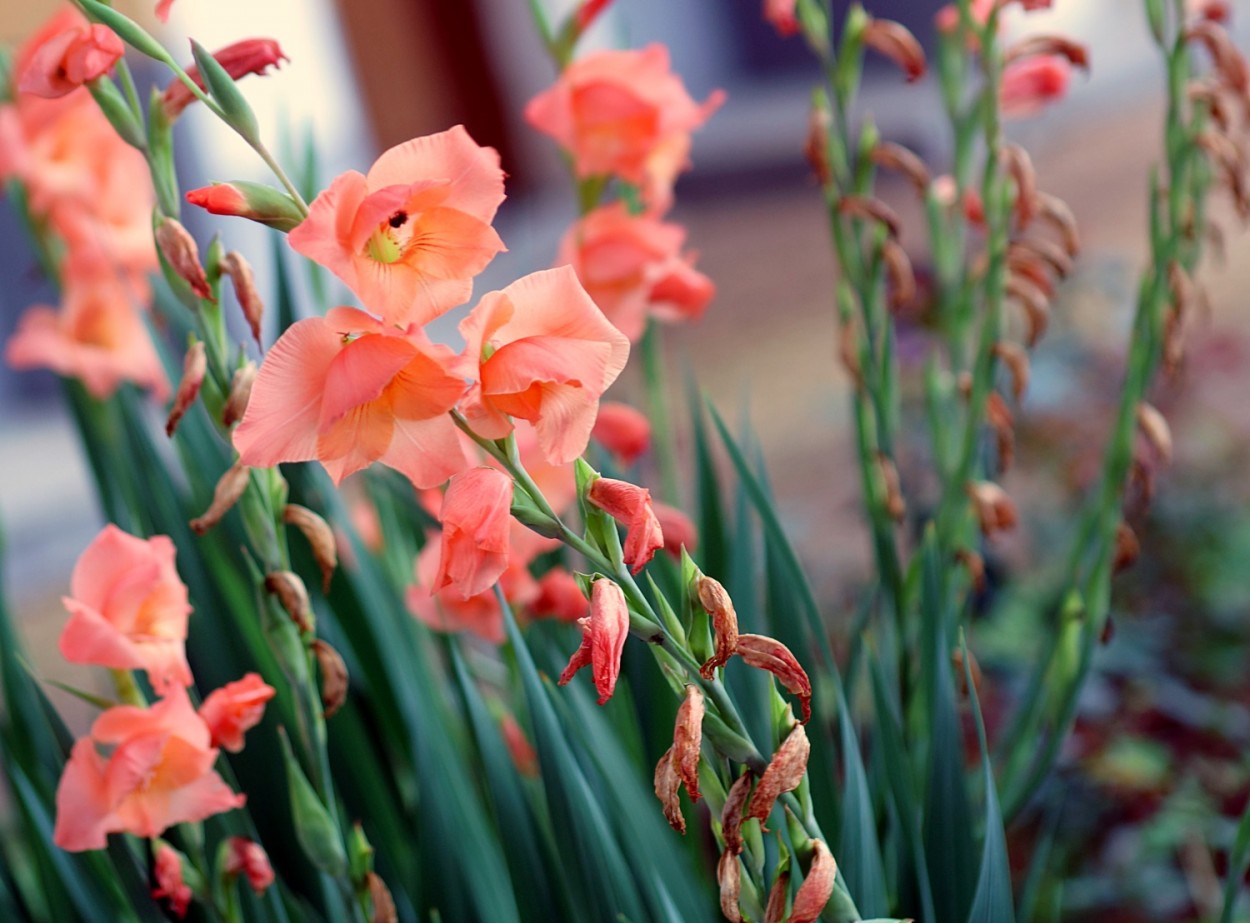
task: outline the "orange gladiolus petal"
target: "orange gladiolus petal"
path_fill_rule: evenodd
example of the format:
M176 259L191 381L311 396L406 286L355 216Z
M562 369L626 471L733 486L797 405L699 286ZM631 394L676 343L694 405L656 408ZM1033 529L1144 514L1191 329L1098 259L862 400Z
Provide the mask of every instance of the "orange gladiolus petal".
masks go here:
M453 584L464 600L490 589L506 569L509 561L509 531L513 484L509 476L494 468L478 467L452 477L445 495L439 517L443 525L439 571L434 583L435 591Z
M212 745L237 753L243 749L245 732L258 724L263 717L265 704L276 695L276 690L264 682L257 673L249 673L239 680L231 682L209 694L202 704L198 713L210 730Z

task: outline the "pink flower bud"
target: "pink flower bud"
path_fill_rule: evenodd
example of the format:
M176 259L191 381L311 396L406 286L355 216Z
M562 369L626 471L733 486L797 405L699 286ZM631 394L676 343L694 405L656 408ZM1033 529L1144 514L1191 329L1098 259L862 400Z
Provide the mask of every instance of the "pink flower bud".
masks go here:
M180 919L185 917L193 896L191 888L184 883L181 854L166 843L160 840L155 850L153 872L156 885L151 892L153 899L167 901L170 912Z
M653 509L650 493L647 489L619 480L607 478L597 478L591 485L587 495L588 502L607 513L626 526L627 533L623 556L632 573L637 574L652 558L656 550L663 547L664 541L661 527Z
M241 837L231 837L228 841L228 851L224 871L229 877L243 875L254 892L258 895L262 894L274 883L275 875L266 852L257 842Z
M162 255L173 271L188 284L197 297L211 301L215 301L203 267L200 263L197 244L194 239L179 222L171 218L164 218L155 230L155 241Z
M214 52L213 56L234 80L250 74L264 74L270 66L276 66L289 59L281 50L276 40L255 38L240 41ZM169 119L173 120L197 98L180 79L175 78L166 88L162 102ZM196 66L192 65L185 72L202 91L206 85Z
M46 98L55 98L66 96L86 83L108 73L124 52L124 44L112 30L101 24L84 24L54 34L42 43L34 52L19 79L18 91Z
M283 192L263 184L244 181L233 181L214 184L188 191L185 196L186 201L213 214L246 218L283 231L290 231L300 223L303 217L295 201Z
M245 732L255 726L262 720L266 703L276 695L275 689L264 682L257 673L248 673L242 678L212 691L197 711L209 729L213 746L237 753L243 749Z
M652 506L663 536L663 549L675 558L680 559L682 548L693 552L698 545L698 532L692 520L681 510L658 501L654 501Z
M600 706L612 697L619 672L624 644L629 632L629 611L623 592L617 584L607 579L599 579L593 584L591 602L591 615L578 622L583 631L582 643L574 653L558 681L559 685L566 685L578 670L587 665L591 665Z
M203 342L197 340L189 348L184 358L183 376L174 399L174 405L167 419L165 430L168 437L172 437L180 420L197 398L207 370L206 350Z
M795 11L796 0L764 0L763 9L763 16L781 36L789 36L798 32L799 26Z
M620 402L605 401L600 403L599 410L591 435L597 441L616 457L622 466L629 467L649 448L651 440L651 424L645 415L636 409Z

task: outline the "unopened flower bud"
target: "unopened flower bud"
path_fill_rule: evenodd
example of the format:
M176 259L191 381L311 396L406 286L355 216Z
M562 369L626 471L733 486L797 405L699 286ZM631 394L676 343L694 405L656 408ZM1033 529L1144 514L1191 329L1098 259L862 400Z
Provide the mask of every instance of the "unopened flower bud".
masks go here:
M264 74L268 68L289 60L274 39L247 39L232 44L213 53L212 56L232 79L237 80L249 74ZM196 97L180 79L176 78L167 87L161 100L168 119L172 121L189 105L196 101ZM186 68L186 73L201 90L205 90L206 85L197 65Z
M922 199L926 196L931 182L929 171L923 161L915 152L897 143L886 141L879 141L872 150L871 159L877 166L900 173L910 181Z
M892 238L887 238L882 246L881 253L886 272L890 293L890 304L896 310L907 306L914 300L916 293L916 282L911 262L902 246Z
M230 877L244 876L252 890L258 895L262 894L274 883L275 875L266 852L258 843L243 837L231 837L227 842L227 852L224 867L225 874Z
M1140 430L1160 461L1165 465L1170 464L1173 456L1173 441L1167 421L1159 411L1149 403L1141 402L1137 405L1136 420Z
M1131 566L1138 559L1140 552L1140 544L1134 532L1126 522L1121 521L1118 525L1115 540L1115 549L1113 561L1113 573L1121 572Z
M590 435L616 457L624 468L630 466L650 447L652 431L650 422L644 414L627 404L611 401L602 401Z
M810 719L812 691L810 679L788 647L771 637L752 634L743 634L738 637L736 652L747 665L770 673L790 692L799 698L804 724Z
M162 256L174 273L186 283L197 297L211 302L215 300L204 269L200 262L197 243L185 228L175 219L166 217L157 224L154 231L156 244Z
M923 49L913 34L901 24L890 20L873 18L862 33L862 39L865 46L874 50L890 59L904 72L907 82L915 82L925 75L927 64Z
M337 553L335 540L332 529L322 517L311 510L297 504L288 504L283 511L283 520L286 524L295 526L307 539L318 567L323 577L323 592L328 591L332 575L337 565Z
M370 923L396 923L399 919L396 906L389 890L382 879L376 872L370 871L365 878L373 910L370 919Z
M685 697L676 714L672 752L672 760L675 771L685 787L692 801L698 801L701 796L699 788L698 771L702 738L702 722L705 708L703 694L697 685L688 684L685 691Z
M776 800L780 795L797 787L805 776L810 750L810 743L802 724L796 724L777 750L761 778L749 805L746 815L747 819L756 818L763 823L771 812Z
M201 516L190 521L189 525L194 532L201 535L217 524L221 519L235 504L247 488L250 469L242 464L240 460L236 460L234 464L223 474L216 484L213 497L209 507Z
M736 611L728 593L720 582L701 574L695 581L694 590L700 604L711 618L715 643L713 655L700 667L700 674L706 679L710 679L716 669L723 667L734 654L739 640Z
M165 428L168 437L172 437L181 419L197 398L207 370L206 350L203 341L195 340L185 353L183 373Z
M900 235L902 226L900 218L889 206L879 199L864 196L850 195L841 197L838 203L838 213L853 217L876 221L885 227L890 237L897 239Z
M717 872L721 910L726 919L732 923L741 923L742 918L739 904L741 884L740 877L741 872L739 860L736 854L725 850L718 861Z
M673 760L673 747L669 747L662 756L656 766L653 783L656 796L661 802L664 814L673 829L684 836L686 830L686 824L680 806L679 794L681 782Z
M232 181L218 183L188 191L185 197L188 202L204 209L212 214L242 217L285 232L290 231L302 221L302 215L297 204L289 195L263 184L246 181Z
M650 561L656 550L663 547L664 541L661 527L653 509L650 492L646 489L622 480L599 477L592 482L586 496L587 501L592 505L606 512L619 522L626 526L627 532L623 554L632 574L636 574Z
M264 304L255 286L254 277L250 266L238 251L229 251L220 259L219 266L222 273L230 277L236 296L257 346L261 345L261 325L264 309Z
M311 606L305 584L299 576L290 571L275 571L266 575L264 583L266 590L270 593L276 595L283 608L303 633L313 631L313 616Z
M742 853L743 845L741 834L744 810L751 793L754 777L749 768L732 784L727 794L721 817L722 831L725 851L735 854Z
M348 691L348 672L342 656L328 643L321 639L313 641L311 648L317 661L321 678L321 696L325 717L330 718L339 710L346 700Z
M813 857L806 876L795 897L788 923L814 923L820 917L833 893L837 872L836 862L823 841L813 840Z
M973 501L983 535L989 537L998 532L1014 528L1018 518L1015 505L1005 491L997 484L987 481L980 481L967 484L967 493Z
M1001 360L1007 369L1011 379L1012 393L1014 400L1019 403L1027 390L1030 378L1030 363L1027 353L1017 345L1006 342L998 342L993 348L994 355Z
M257 367L255 363L249 360L234 372L228 397L222 412L222 422L227 427L231 427L242 418L250 398L251 392L257 373Z

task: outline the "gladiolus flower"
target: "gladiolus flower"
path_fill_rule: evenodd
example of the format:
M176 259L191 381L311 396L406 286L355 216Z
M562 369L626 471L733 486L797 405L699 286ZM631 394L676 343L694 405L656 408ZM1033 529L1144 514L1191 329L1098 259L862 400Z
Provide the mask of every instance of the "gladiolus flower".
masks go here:
M263 184L245 181L218 182L208 186L190 190L185 195L186 201L203 209L212 214L241 217L284 231L290 231L304 219L295 202L286 194Z
M275 875L266 852L257 842L241 837L231 837L228 841L228 849L224 869L226 875L232 877L243 875L254 892L258 895L262 894L275 882Z
M274 39L252 38L236 42L213 53L213 57L233 79L237 80L250 74L262 75L272 66L276 67L289 59ZM167 86L162 98L162 104L169 119L173 120L197 98L181 79L176 78ZM186 67L186 73L202 91L206 87L196 65Z
M578 177L611 175L646 188L646 200L651 207L663 209L671 195L671 188L678 173L687 167L690 136L723 103L724 93L717 91L699 105L690 97L681 80L671 71L668 49L656 43L639 50L607 50L588 53L563 70L555 85L528 102L524 116L531 125L548 135L570 153Z
M1066 57L1059 55L1040 55L1021 59L1006 66L1003 73L1000 94L1000 104L1004 117L1026 117L1039 111L1049 104L1060 100L1065 96L1070 82L1072 66Z
M443 525L439 571L434 584L435 591L453 585L464 600L489 590L507 567L509 559L508 543L513 485L511 477L495 468L480 467L455 475L451 480L444 496L439 518Z
M74 851L105 848L108 833L127 832L142 837L154 837L176 823L194 822L243 805L245 796L233 792L213 769L219 751L211 746L209 728L193 709L184 688L173 685L164 698L149 708L116 705L98 716L89 734L74 745L56 792L57 812L53 841L63 849ZM96 744L112 748L108 757L101 756Z
M813 857L805 879L796 894L789 919L789 923L814 923L820 916L832 895L836 880L837 868L836 862L823 841L813 840Z
M606 512L619 522L626 526L627 532L624 550L624 558L632 573L636 574L650 561L656 550L664 546L664 539L659 522L654 512L649 490L623 481L602 477L596 479L590 486L587 496L588 503Z
M490 223L505 195L497 151L474 143L462 125L445 132L411 140L384 153L365 176L353 170L339 176L313 201L307 219L289 234L291 248L328 268L390 325L423 324L470 298L473 278L505 247Z
M615 202L592 211L568 230L562 241L556 263L573 265L583 286L610 322L634 342L643 335L648 315L667 322L697 321L716 292L713 282L693 268L693 256L680 254L686 233L680 226L663 222L651 215L632 215L623 203Z
M71 616L59 639L60 652L69 662L104 666L119 669L144 669L159 695L193 682L185 656L186 622L191 611L186 588L175 569L175 547L167 535L144 539L129 535L110 523L100 532L76 562L71 578L71 595L62 599Z
M600 403L598 415L592 430L592 437L616 457L622 466L629 467L649 448L651 440L651 425L646 416L636 409L622 403L609 401Z
M561 621L576 622L587 614L589 603L583 594L576 578L564 568L557 566L545 573L538 581L539 593L530 605L529 609L533 617L552 617Z
M455 426L447 414L464 390L464 380L448 371L450 351L432 345L417 331L405 334L353 308L335 308L323 318L309 318L293 324L269 350L253 385L247 409L232 438L244 465L267 468L280 462L319 460L335 482L377 461L403 473L420 489L437 486L467 465Z
M238 753L243 749L245 732L258 724L262 719L266 703L276 695L275 689L264 682L257 673L248 673L242 678L213 691L203 702L198 713L210 730L212 746L223 748L231 752Z
M798 32L799 26L795 11L796 0L764 0L763 11L763 18L771 24L778 33L783 36L789 36Z
M57 98L67 95L88 82L108 73L124 53L125 47L120 38L105 25L92 23L68 28L46 39L34 52L19 79L18 91L46 98Z
M659 501L653 501L653 510L662 533L664 550L675 558L680 559L683 547L689 551L694 551L698 542L698 533L693 521L684 511Z
M166 843L160 842L155 849L153 872L156 886L150 893L155 900L166 900L172 913L179 918L184 918L194 895L191 889L183 880L182 855Z
M624 644L629 632L629 613L623 592L619 586L610 580L604 578L595 581L592 588L590 617L578 620L584 634L581 644L573 654L558 681L559 685L566 685L583 666L591 665L595 687L599 693L599 704L603 705L611 698L619 675Z
M513 428L506 414L534 423L539 446L550 464L565 464L584 452L598 411L599 397L619 375L629 356L629 341L610 324L583 289L570 266L530 274L498 292L487 293L459 327L466 341L465 364L478 380L471 390L464 409L478 435L501 439Z

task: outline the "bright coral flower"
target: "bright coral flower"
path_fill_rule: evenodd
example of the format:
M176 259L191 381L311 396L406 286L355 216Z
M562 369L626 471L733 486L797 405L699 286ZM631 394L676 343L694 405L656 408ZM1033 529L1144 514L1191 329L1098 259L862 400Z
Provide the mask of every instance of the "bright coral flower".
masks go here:
M309 318L293 324L270 349L256 377L246 411L232 438L244 465L266 467L289 461L319 460L336 482L376 461L402 472L420 489L439 485L467 465L456 428L447 414L464 390L463 379L447 370L452 360L449 350L431 345L420 332L403 333L354 308L335 308L323 318Z
M155 14L160 22L164 23L168 21L174 0L159 0L155 10Z
M502 439L512 428L508 415L534 423L540 449L551 464L569 463L585 450L597 413L599 397L618 376L628 360L629 341L609 323L579 283L570 266L527 275L501 291L488 293L459 327L466 341L465 364L476 366L478 382L472 389L465 409L479 435Z
M445 493L439 518L443 525L439 570L434 585L436 591L452 585L466 599L489 590L507 568L509 560L509 538L513 484L511 477L495 468L479 467L454 475Z
M46 40L35 50L18 82L18 91L46 98L62 97L110 71L116 62L124 53L124 44L114 32L105 25L84 23L57 33Z
M250 74L264 75L270 66L276 67L289 60L275 39L254 38L238 41L211 54L235 81ZM162 99L162 104L169 119L175 119L188 106L198 99L180 78L175 78L167 86ZM205 83L196 65L186 67L186 73L201 90L205 90Z
M119 669L145 669L154 688L162 694L173 688L189 685L193 680L184 653L190 607L186 589L175 568L175 547L167 535L144 539L129 535L112 524L105 526L79 558L71 575L71 595L62 599L71 616L60 637L59 649L69 662L99 665Z
M266 703L276 695L275 689L264 682L257 673L248 673L243 677L213 691L202 703L198 713L210 730L212 745L236 753L243 749L245 732L254 727L262 720Z
M563 567L555 566L538 580L539 594L530 605L529 610L534 618L549 617L568 622L575 622L587 615L589 602L582 592L576 577Z
M1025 117L1035 114L1051 103L1059 101L1066 95L1071 77L1072 67L1068 59L1060 55L1040 55L1021 59L1007 65L1003 72L1000 93L1000 104L1004 117Z
M692 520L684 511L656 500L652 505L663 536L663 547L665 551L676 558L680 558L682 547L691 552L696 549L698 541L698 532Z
M184 882L181 854L162 840L155 848L154 857L153 876L157 885L150 894L155 900L167 900L171 912L179 918L185 917L193 896L192 889Z
M34 305L23 314L15 332L5 345L4 360L15 369L48 368L67 378L78 378L92 395L101 399L111 396L125 380L152 391L157 400L164 400L171 389L143 318L122 283L112 275L91 275L83 277L67 275L63 306L59 310L47 305Z
M238 836L229 838L224 869L226 876L236 876L243 875L254 892L258 895L262 894L275 882L275 875L266 851L257 842Z
M623 592L617 584L605 578L594 581L592 589L590 617L578 621L583 633L583 638L558 680L559 685L566 685L583 666L590 665L601 705L611 698L619 675L624 644L629 632L629 613Z
M664 539L659 521L653 509L650 492L646 489L624 481L599 477L591 484L587 497L588 502L606 512L627 528L624 557L632 573L636 574L650 561L656 550L664 546Z
M724 94L716 91L700 105L691 98L679 77L671 72L668 49L657 43L640 50L608 50L593 52L576 60L562 72L555 85L528 102L524 115L532 126L554 138L572 157L578 177L605 175L614 176L646 188L648 204L662 208L668 201L676 175L687 167L691 136L723 102Z
M664 222L651 215L632 215L621 201L591 211L568 231L561 242L557 263L573 265L583 286L612 324L634 342L642 336L648 315L671 323L698 319L715 293L714 283L693 268L693 256L681 253L686 231L678 225Z
M233 792L213 769L219 751L211 746L209 729L192 707L184 687L174 685L164 698L149 708L116 706L99 715L88 736L76 741L58 786L54 842L63 849L74 851L105 848L108 833L127 832L142 837L155 837L173 824L198 821L242 805L246 797ZM111 748L107 757L102 755L96 745Z
M592 430L592 437L612 453L623 466L629 467L649 448L651 441L651 425L646 416L635 408L619 402L605 401L600 404L599 412Z
M289 244L298 252L327 267L390 325L423 324L469 299L473 278L505 247L490 223L504 197L502 172L496 150L476 144L461 125L450 130L406 142L383 153L366 176L354 171L340 175L313 201L308 218L288 235Z

